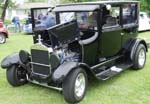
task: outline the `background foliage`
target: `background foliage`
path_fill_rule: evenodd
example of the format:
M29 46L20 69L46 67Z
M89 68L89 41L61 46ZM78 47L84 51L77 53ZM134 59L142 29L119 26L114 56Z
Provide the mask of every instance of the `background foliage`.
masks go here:
M0 0L0 15L3 21L5 18L5 13L7 8L10 8L15 7L18 5L14 5L16 4L11 1L13 0ZM137 0L140 1L140 7L141 11L144 11L148 13L149 15L150 13L150 0ZM64 3L77 2L86 2L89 1L87 2L92 1L99 1L97 0L60 0L60 3ZM27 0L30 2L46 2L49 0Z
M141 4L141 10L146 12L150 14L150 0L139 0Z

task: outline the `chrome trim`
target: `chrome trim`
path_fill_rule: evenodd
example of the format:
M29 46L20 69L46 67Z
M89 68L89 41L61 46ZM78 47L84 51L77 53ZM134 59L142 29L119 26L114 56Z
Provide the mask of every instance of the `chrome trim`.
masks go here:
M34 80L33 81L29 79L28 74L27 76L27 80L32 83L35 84L43 86L49 88L60 91L62 91L62 88L61 88L50 86L46 83L40 83Z
M31 45L31 49L38 50L48 51L48 49L45 45L41 44L37 44L39 43L36 44L32 46Z
M51 65L42 64L33 62L29 62L32 64L41 66L50 67L51 69Z
M85 46L81 45L82 51L82 62L84 62L84 47Z
M48 75L41 74L33 72L32 71L33 74L38 75L44 77L48 77Z
M42 44L42 40L44 39L42 39L40 34L39 33L38 37L37 41L38 39L38 44Z

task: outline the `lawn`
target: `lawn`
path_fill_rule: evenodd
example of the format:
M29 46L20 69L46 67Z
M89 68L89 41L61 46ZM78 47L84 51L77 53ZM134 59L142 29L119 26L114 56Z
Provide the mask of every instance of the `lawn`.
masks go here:
M150 104L150 54L149 52L147 55L147 61L146 65L144 69L136 71L129 69L118 75L106 81L102 81L94 80L89 82L88 89L86 95L84 99L80 104ZM0 104L67 104L64 100L62 94L57 91L29 83L27 85L15 88L10 86L7 81L5 73L6 71L0 68ZM16 34L12 34L9 39L8 39L6 44L0 45L0 61L6 56L11 53L13 52L17 52L22 49L27 50L29 51L32 44L32 36L30 35ZM150 32L142 32L144 33L140 33L140 36L150 42Z

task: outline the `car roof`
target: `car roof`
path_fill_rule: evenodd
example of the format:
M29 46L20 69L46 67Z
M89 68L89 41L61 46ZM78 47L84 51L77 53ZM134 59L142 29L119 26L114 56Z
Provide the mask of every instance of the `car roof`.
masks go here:
M70 3L61 5L57 5L57 6L61 6L74 5L94 5L107 4L117 4L130 3L138 3L140 1L96 1L94 2L86 2L74 3Z
M72 11L93 11L100 8L99 4L100 5L114 4L118 5L116 4L127 4L134 3L138 3L138 1L97 1L95 2L86 2L74 3L70 3L61 5L57 5L54 9L53 11L56 12L67 11L65 12Z
M100 8L100 6L98 5L87 5L89 6L85 5L82 5L82 7L79 7L79 5L67 5L63 6L59 6L54 8L53 11L55 12L59 12L63 11L67 12L80 11L93 11ZM68 10L68 8L69 8L69 9Z

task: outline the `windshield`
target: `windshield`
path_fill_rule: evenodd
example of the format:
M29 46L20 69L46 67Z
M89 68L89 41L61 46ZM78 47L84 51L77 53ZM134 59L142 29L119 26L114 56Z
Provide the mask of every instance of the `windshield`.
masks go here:
M56 24L55 16L52 12L48 11L50 9L44 8L35 9L37 8L33 9L33 15L32 19L34 20L35 30L37 29L37 30L41 29L45 29L53 26Z
M91 29L96 30L97 26L97 21L96 23L97 17L97 12L95 11L93 12L64 12L60 13L60 23L64 23L69 22L74 20L78 20L77 21L79 28L84 29Z

